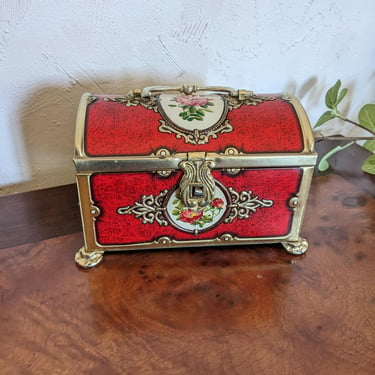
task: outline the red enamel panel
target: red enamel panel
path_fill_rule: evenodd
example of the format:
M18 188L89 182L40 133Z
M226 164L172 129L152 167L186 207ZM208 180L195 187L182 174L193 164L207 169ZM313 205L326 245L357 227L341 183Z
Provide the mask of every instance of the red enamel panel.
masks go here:
M212 176L227 188L231 187L238 191L251 191L261 199L272 199L274 204L270 207L259 208L247 219L236 219L231 223L222 223L208 231L197 235L190 234L179 230L170 225L161 227L156 221L151 224L144 224L132 214L128 215L120 215L116 212L119 207L132 206L144 195L151 195L155 196L165 189L170 189L179 182L182 172L176 172L167 178L162 178L154 173L98 173L91 176L91 189L93 202L101 211L100 216L96 218L95 225L98 243L102 245L116 245L147 242L151 242L163 236L168 236L177 240L211 239L229 233L240 238L253 237L280 237L288 234L290 230L293 212L288 205L289 201L298 191L303 171L299 168L280 168L276 169L255 169L242 171L234 177L228 175L221 171L213 171Z
M254 106L250 105L244 105L227 113L227 117L234 130L229 133L218 134L218 138L210 138L208 143L201 145L193 145L185 142L182 138L177 139L175 134L162 133L158 129L162 118L160 114L140 106L128 107L121 103L105 101L103 96L98 96L96 101L88 105L86 114L85 135L85 151L88 156L148 155L161 148L166 148L174 152L206 151L211 152L220 152L231 146L235 146L239 150L245 153L299 152L303 150L303 139L300 124L293 106L288 102L279 97L275 100L264 102Z

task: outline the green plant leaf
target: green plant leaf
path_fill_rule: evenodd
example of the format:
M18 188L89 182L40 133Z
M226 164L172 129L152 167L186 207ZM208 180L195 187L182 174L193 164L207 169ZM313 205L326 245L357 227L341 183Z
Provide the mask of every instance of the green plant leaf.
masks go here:
M341 102L346 95L348 91L348 89L347 88L343 88L340 92L337 99L336 104L336 106Z
M327 91L325 98L325 102L327 107L331 109L332 109L336 106L338 97L338 92L341 85L341 81L340 80L336 80L338 81Z
M363 146L364 148L371 152L375 152L375 140L369 140L367 141L363 144Z
M171 107L176 107L176 105L169 104L168 106Z
M348 147L354 143L356 142L352 141L343 146L338 146L334 148L325 154L320 161L318 165L318 170L322 172L328 170L329 166L328 158L329 158L335 154Z
M371 155L366 159L361 168L364 172L375 175L375 154L373 155Z
M358 117L359 123L367 129L374 134L375 134L375 104L367 104L363 106L359 112Z
M315 128L316 128L333 119L336 117L335 115L330 112L332 111L325 111L318 120L314 127Z
M205 105L210 106L214 106L214 103L210 102L206 102L208 103Z

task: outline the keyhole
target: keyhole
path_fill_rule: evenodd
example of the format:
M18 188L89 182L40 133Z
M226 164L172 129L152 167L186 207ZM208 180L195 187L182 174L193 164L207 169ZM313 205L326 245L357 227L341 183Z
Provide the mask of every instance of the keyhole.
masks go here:
M204 197L204 186L202 185L194 185L192 186L191 187L191 198L200 198Z

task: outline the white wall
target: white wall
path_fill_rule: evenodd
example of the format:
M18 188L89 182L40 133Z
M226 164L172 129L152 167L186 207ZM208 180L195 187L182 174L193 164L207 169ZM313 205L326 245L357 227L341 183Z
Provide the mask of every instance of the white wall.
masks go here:
M74 121L78 102L82 92L103 93L125 93L132 88L155 84L194 83L249 88L259 93L287 91L296 94L303 103L313 123L324 109L323 92L340 77L354 94L349 113L353 117L362 104L375 101L375 2L371 0L258 0L240 1L164 0L142 1L98 0L0 0L0 186L1 195L70 183L74 181L72 161Z

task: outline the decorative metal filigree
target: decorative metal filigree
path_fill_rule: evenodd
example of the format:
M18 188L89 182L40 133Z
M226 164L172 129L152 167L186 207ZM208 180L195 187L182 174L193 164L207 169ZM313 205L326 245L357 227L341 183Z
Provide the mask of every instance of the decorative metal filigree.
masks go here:
M232 132L233 126L229 124L229 120L225 120L223 123L216 127L207 129L206 131L201 131L197 129L191 131L185 130L167 122L163 120L159 120L160 124L158 130L163 133L175 134L177 139L183 138L185 142L194 145L199 145L208 143L210 138L216 139L219 134Z
M146 98L140 97L142 96L131 94L131 93L126 96L118 97L108 97L104 98L105 101L112 102L116 102L120 104L123 104L128 107L134 107L138 105L140 105L146 109L152 110L155 112L159 112L157 107L156 104L157 100L157 96L151 96Z
M132 206L121 207L117 209L117 213L122 215L129 214L129 215L134 214L135 218L139 219L145 224L152 224L156 221L161 226L166 226L170 223L173 225L173 222L169 222L167 220L167 204L164 202L169 190L165 190L156 196L150 195L142 195L141 201L137 202ZM227 190L229 195L227 199L229 199L226 205L223 223L231 223L236 219L240 220L247 219L260 208L271 207L275 203L271 200L261 199L253 195L252 191L245 191L237 192L231 186ZM214 199L210 204L214 207L219 207L218 205L220 202L220 209L224 205L224 201L221 199ZM182 203L185 208L184 217L188 214L193 214L193 211ZM198 213L199 215L203 214L202 208ZM187 219L182 221L190 222L192 221ZM190 183L186 186L191 186Z
M289 102L292 101L293 98L290 96L286 94L283 94L281 97L281 99Z
M276 99L276 97L266 96L258 96L253 93L250 91L248 93L243 99L239 99L238 97L231 96L227 96L227 101L229 109L229 111L240 108L242 105L255 106L266 101L272 101Z
M187 143L194 145L200 145L208 143L210 138L214 139L218 138L218 134L229 133L233 131L233 127L229 122L229 120L224 117L216 126L203 130L196 129L192 130L185 129L165 119L159 120L160 124L158 130L163 133L174 134L177 139L183 139ZM160 92L156 94L151 94L146 96L142 95L142 90L137 89L130 92L128 95L119 97L108 97L104 98L105 101L118 103L130 107L140 105L145 108L161 114L164 118L163 111L159 109L157 104L159 99ZM236 90L231 90L229 95L225 96L227 110L231 111L239 108L243 105L250 105L255 106L266 101L271 101L276 99L275 97L267 96L257 96L251 91L241 90L235 95L232 93ZM166 91L164 89L159 91ZM220 89L219 91L224 91Z
M168 194L168 190L164 190L159 194L155 197L152 195L143 195L141 198L141 202L135 202L133 206L119 207L116 212L121 215L130 214L134 214L136 218L141 220L145 224L151 224L155 221L162 226L167 226L168 224L164 217L163 213L166 208L162 206L164 198Z
M91 95L87 97L87 103L88 105L96 101L97 99L97 97L93 95Z
M215 198L215 182L211 174L211 169L214 165L214 162L210 160L201 160L190 160L182 161L178 166L183 170L184 174L179 184L179 189L177 195L186 206L196 211L208 205Z
M226 223L231 223L236 218L240 220L244 219L248 219L251 214L255 213L258 208L265 207L270 207L274 204L272 200L265 200L258 199L258 196L252 196L252 191L243 191L239 193L235 191L232 187L228 188L231 198L231 204L229 205L230 211L228 217L223 221Z

